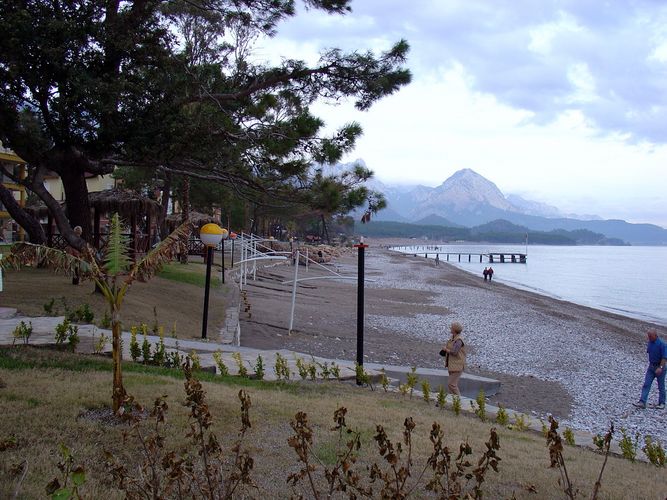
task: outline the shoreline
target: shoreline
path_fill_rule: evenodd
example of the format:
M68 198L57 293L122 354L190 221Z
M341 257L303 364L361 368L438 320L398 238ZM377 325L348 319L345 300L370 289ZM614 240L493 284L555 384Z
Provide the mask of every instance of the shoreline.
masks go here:
M470 350L468 372L501 380L501 391L488 401L539 417L552 413L566 425L593 433L605 431L610 419L618 426L652 436L667 444L667 412L633 410L630 404L638 398L645 368L645 331L652 327L662 330L659 325L520 289L498 282L488 283L466 271L445 263L435 268L433 260L397 253L373 244L367 250L366 268L367 280L365 302L365 361L372 362L411 365L441 369L443 363L437 354L451 321L461 321ZM258 272L258 282L249 281L246 289L252 314L241 313L242 345L268 349L284 348L328 358L354 359L356 351L356 281L312 280L298 285L293 334L288 336L291 286L281 282L292 278L292 267L276 266ZM332 266L349 275L356 274L356 254L342 255ZM311 268L309 276L324 274Z

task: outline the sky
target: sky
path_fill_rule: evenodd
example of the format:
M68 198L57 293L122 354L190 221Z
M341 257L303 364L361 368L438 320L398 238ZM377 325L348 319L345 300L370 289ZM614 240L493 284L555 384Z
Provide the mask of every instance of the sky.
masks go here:
M345 162L361 158L381 182L392 184L420 184L437 187L456 171L468 167L495 183L502 192L553 205L566 212L667 225L667 4L660 1L546 0L355 0L350 14L339 17L301 8L297 16L280 25L276 36L259 44L257 54L270 60L279 54L316 63L322 49L337 47L349 51L385 51L403 37L411 46L407 64L413 76L412 83L363 112L355 111L352 102L315 104L314 113L325 120L330 131L354 120L362 125L365 133Z

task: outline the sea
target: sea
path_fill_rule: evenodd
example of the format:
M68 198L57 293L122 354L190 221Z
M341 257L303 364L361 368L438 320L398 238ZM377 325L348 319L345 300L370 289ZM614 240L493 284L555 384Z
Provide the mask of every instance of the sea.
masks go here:
M468 263L468 255L462 255L460 263L456 254L461 253L483 254L503 252L527 253L527 263L492 263L494 271L493 279L508 285L571 302L667 326L667 246L571 246L513 245L447 245L425 244L394 248L405 253L419 254L432 253L428 258L435 258L434 252L450 252L449 263L482 278L482 270L489 265L487 256L481 264L478 256L473 255ZM445 263L446 255L440 254L440 260Z

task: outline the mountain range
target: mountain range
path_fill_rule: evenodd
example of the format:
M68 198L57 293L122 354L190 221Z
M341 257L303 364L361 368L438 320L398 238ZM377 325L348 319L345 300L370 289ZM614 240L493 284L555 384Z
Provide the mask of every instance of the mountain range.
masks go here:
M516 195L505 196L494 183L470 169L463 169L456 172L437 187L388 185L374 179L367 182L368 187L384 194L388 203L387 208L374 215L374 220L453 227L473 227L500 220L532 230L545 232L561 230L569 231L586 230L602 234L608 238L619 239L634 245L667 245L667 229L651 224L639 224L618 220L605 220L596 215L566 214L557 208L541 202L528 200ZM357 160L354 164L363 163L362 159ZM347 167L340 164L337 169Z

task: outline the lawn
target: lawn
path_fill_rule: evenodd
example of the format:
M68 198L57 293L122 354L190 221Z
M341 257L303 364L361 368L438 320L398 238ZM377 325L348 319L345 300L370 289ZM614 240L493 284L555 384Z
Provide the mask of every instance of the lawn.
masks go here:
M175 328L178 338L198 338L200 333L204 291L205 267L201 262L194 261L187 264L168 264L163 273L145 283L135 282L127 293L121 312L124 330L143 322L152 326L156 320L169 333ZM87 303L95 314L94 322L99 325L107 309L103 296L94 292L94 284L87 280L77 286L71 284L71 279L44 269L25 268L19 271L3 271L4 289L0 294L0 305L17 308L20 313L29 316L41 316L48 315L43 307L53 301L53 314L63 315L66 308L75 309ZM209 328L213 331L222 326L229 300L231 284L221 285L217 273L211 277L212 286L209 311Z
M324 465L330 467L336 460L338 433L332 430L334 410L342 406L348 408L347 421L350 428L360 432L361 444L358 462L352 466L364 478L368 478L367 467L376 462L384 470L388 464L378 453L375 439L377 423L383 425L391 441L401 442L404 419L410 415L416 424L413 436L413 472L407 483L414 484L431 449L429 434L432 422L438 422L444 431L444 443L456 454L462 441L468 440L473 449L471 461L475 463L482 452L492 426L468 415L457 416L449 409L442 410L421 400L335 381L273 383L201 374L207 405L213 417L212 428L228 458L241 426L238 393L242 388L251 396L250 418L252 425L242 445L255 460L251 476L259 489L249 491L253 497L284 498L295 493L313 497L305 483L294 490L286 484L287 475L300 469L297 456L286 442L293 432L289 422L299 410L306 411L313 434L312 451ZM0 453L0 498L10 497L17 480L9 473L12 465L27 462L28 470L22 485L20 497L31 498L42 496L47 483L59 474L57 468L59 445L64 444L72 450L76 463L85 466L86 480L83 491L86 498L118 498L122 496L112 481L104 464L103 452L108 451L120 459L133 474L140 460L140 446L134 437L123 442L125 428L82 416L85 412L106 407L110 403L111 361L103 357L78 355L40 348L21 347L0 350L0 377L5 385L0 390L0 412L3 416L0 431L0 442L16 443ZM550 468L545 439L540 434L500 429L499 473L488 471L483 487L488 498L564 498L558 487L558 471ZM140 402L150 406L157 396L165 396L169 407L165 424L166 448L181 453L187 449L188 409L181 404L185 399L181 372L127 364L124 379L127 390ZM602 483L602 498L664 498L667 493L664 469L611 456ZM589 450L566 446L565 455L571 478L584 496L589 496L604 457ZM323 466L316 462L315 481L320 487ZM430 496L419 486L413 495L418 498ZM148 433L149 419L143 424L144 434Z

